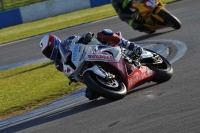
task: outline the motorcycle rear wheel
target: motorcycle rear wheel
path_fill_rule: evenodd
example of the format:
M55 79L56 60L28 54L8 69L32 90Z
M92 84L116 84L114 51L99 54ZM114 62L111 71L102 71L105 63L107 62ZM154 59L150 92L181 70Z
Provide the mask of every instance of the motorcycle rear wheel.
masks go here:
M180 29L181 27L181 23L179 19L165 10L162 10L157 14L164 19L164 23L171 27L175 29Z
M83 77L84 84L93 91L98 94L101 95L101 96L111 100L117 100L121 99L125 97L127 93L127 91L126 87L123 82L117 79L113 79L113 83L109 84L110 83L106 83L106 80L95 74L91 71L89 71L85 73Z
M147 49L144 50L157 54L162 61L162 63L160 64L154 64L148 65L149 68L155 72L155 75L152 79L153 82L161 83L170 80L173 74L173 70L172 66L168 61L168 60L164 58L164 57L157 53Z

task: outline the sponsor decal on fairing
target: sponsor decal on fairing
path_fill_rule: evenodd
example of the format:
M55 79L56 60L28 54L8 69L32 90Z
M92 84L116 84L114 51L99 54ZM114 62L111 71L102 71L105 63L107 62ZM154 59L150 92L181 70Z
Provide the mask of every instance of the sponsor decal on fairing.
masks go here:
M78 48L78 44L77 46L76 44L73 50L72 59L73 62L76 61Z
M115 60L115 58L111 55L105 55L101 54L99 55L88 55L88 58L91 60L97 60L95 59L102 60Z

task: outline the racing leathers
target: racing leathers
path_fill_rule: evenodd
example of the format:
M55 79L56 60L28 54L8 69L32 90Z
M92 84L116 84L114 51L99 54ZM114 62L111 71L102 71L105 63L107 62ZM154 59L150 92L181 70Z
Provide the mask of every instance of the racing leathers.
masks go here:
M127 23L135 30L144 31L149 29L145 27L144 27L141 21L137 20L136 17L139 13L137 9L136 8L132 6L132 0L112 0L112 4L120 19L123 21Z

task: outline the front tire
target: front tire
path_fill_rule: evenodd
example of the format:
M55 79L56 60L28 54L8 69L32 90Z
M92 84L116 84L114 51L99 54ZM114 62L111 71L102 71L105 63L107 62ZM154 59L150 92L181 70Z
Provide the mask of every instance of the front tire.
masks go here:
M162 10L157 14L164 19L164 23L171 27L175 29L180 29L181 27L181 23L179 19L165 10Z
M123 82L117 79L114 79L114 82L116 82L116 84L106 84L106 80L104 83L104 79L99 76L95 74L91 71L89 71L85 73L83 77L84 84L93 91L98 94L105 98L113 100L117 100L121 99L125 97L127 93L127 91L126 87ZM119 85L116 85L117 84Z

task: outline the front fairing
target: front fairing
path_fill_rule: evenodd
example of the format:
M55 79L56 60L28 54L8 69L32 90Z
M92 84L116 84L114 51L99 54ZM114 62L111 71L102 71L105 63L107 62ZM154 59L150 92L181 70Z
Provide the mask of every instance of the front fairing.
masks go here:
M68 77L72 75L77 69L79 66L81 62L79 61L80 59L81 54L78 53L83 53L83 52L85 45L81 44L77 44L75 43L79 40L79 36L76 36L74 39L69 41L70 42L61 43L59 47L59 50L62 58L63 70L64 74Z
M110 62L119 62L121 55L121 51L120 47L104 46L106 45L102 46L98 45L99 46L90 45L86 45L88 46L87 48L87 52L85 57L85 61L95 61Z
M158 0L141 0L143 1L140 0L138 3L138 0L134 0L136 1L133 1L132 7L137 9L140 13L142 15L152 11L160 1Z
M80 43L76 43L77 41L78 40L73 40L70 45L69 48L65 46L59 47L62 49L60 49L63 60L64 70L65 75L69 77L69 76L73 76L78 74L76 73L82 73L82 71L86 68L82 69L85 63L88 62L109 62L113 62L118 63L120 59L122 56L120 47L116 47L108 46L101 44L98 40L94 38L89 44L85 45ZM65 62L66 53L70 52L69 51L71 52L70 57L70 61ZM68 63L69 62L71 63Z

